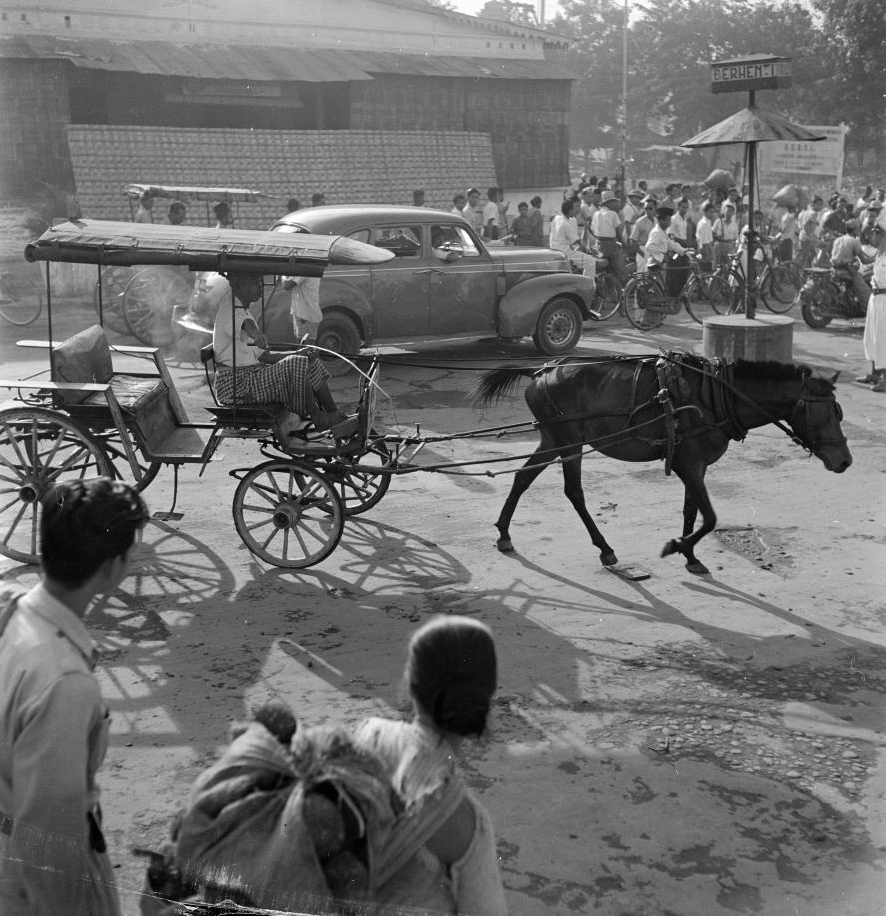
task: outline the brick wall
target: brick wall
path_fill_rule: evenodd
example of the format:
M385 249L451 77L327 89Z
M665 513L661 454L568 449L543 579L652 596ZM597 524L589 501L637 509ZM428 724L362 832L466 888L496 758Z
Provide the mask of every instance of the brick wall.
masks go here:
M568 145L570 81L443 78L374 74L374 80L351 84L351 126L355 128L374 127L399 131L408 126L420 129L481 132L490 134L498 182L506 188L559 186L569 183L569 149Z
M72 176L64 128L70 121L68 83L69 62L63 61L40 60L1 60L0 65L0 200L30 195L40 188L40 181L61 188L71 183Z
M135 126L74 125L67 131L76 180L77 195L86 217L129 220L132 214L122 188L133 182L188 186L241 187L266 192L270 198L257 203L241 203L233 207L238 228L266 229L285 211L288 198L295 195L307 207L312 193L323 190L329 203L374 203L411 204L413 188L425 188L427 204L450 209L454 192L474 185L482 188L497 183L489 134L459 131L397 130L292 131L178 128ZM189 205L188 224L206 225L206 205L197 201ZM165 205L154 203L157 220L165 214Z

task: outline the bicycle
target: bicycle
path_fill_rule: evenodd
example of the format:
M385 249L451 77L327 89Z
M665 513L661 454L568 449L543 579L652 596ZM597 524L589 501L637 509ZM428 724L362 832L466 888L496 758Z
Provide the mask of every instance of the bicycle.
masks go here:
M590 312L590 320L595 321L605 320L616 314L622 304L623 288L616 276L609 272L609 261L598 251L579 247L582 252L596 258L597 264L595 279L595 295ZM578 274L582 271L571 263L571 271Z
M803 284L803 273L796 278L796 272L788 267L781 264L772 262L766 247L762 246L757 249L761 251L762 257L760 261L756 260L756 292L764 306L773 313L780 314L789 311L794 303ZM742 263L742 256L739 251L730 256L730 264L722 264L714 274L726 282L732 293L726 301L726 309L715 307L719 314L734 314L743 311L745 306L746 273Z
M725 281L715 274L708 277L702 274L699 255L690 254L688 266L668 267L633 275L626 284L623 301L626 317L634 327L645 331L654 329L662 324L666 316L679 314L683 306L694 321L701 324L706 316L705 312L709 309L716 314L723 314L730 300L731 291ZM670 293L667 287L666 277L669 270L689 270L689 275L677 295Z
M9 270L0 271L0 316L14 326L26 326L35 322L43 312L43 296L42 285L34 281L29 277L14 274Z

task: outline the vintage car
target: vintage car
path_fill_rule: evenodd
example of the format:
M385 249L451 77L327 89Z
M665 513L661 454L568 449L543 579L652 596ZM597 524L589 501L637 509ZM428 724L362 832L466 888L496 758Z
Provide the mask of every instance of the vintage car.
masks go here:
M318 345L340 353L356 353L361 348L383 343L463 337L496 336L507 339L532 338L537 348L546 355L560 355L576 347L594 297L594 281L572 272L564 253L549 249L485 245L463 217L442 211L415 207L356 205L316 207L293 212L276 221L271 231L339 235L393 251L396 257L385 264L359 267L329 266L319 286L323 316L317 339ZM210 329L220 303L230 297L227 281L218 274L199 274L189 304L175 316L181 327ZM295 342L290 310L291 294L277 281L266 292L265 301L252 307L272 342Z

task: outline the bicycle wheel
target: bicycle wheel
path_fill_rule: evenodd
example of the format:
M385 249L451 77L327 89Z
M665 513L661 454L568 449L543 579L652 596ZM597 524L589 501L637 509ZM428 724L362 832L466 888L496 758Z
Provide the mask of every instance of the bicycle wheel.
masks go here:
M191 289L176 271L168 268L148 267L135 274L126 286L123 296L123 316L131 334L146 345L159 347L170 343L173 339L171 321L175 305L188 301Z
M104 326L109 329L119 333L126 334L130 333L123 314L123 295L126 287L133 275L132 269L128 267L111 266L103 269L101 273L101 319ZM98 280L94 286L93 301L96 314L100 314L99 285Z
M719 274L715 274L705 280L705 297L711 310L716 314L722 315L729 314L732 296L732 290L728 282Z
M766 269L759 285L760 296L765 306L772 312L779 314L790 310L798 294L800 287L796 286L792 272L787 268L777 264L777 266Z
M622 302L622 288L616 277L608 273L599 273L596 277L595 299L592 308L597 311L597 320L604 320L613 316L619 309Z
M17 277L10 274L5 274L0 283L0 316L10 323L17 326L26 326L32 324L42 314L43 302L43 294L41 285L27 277Z
M684 304L687 312L696 322L701 324L705 318L722 313L714 307L714 303L708 298L711 290L715 295L726 296L729 302L729 288L719 280L713 283L710 282L713 278L707 283L698 277L692 277L685 288L683 295Z
M279 567L306 568L322 561L334 550L340 540L344 524L344 514L342 504L333 486L324 474L308 465L288 460L274 459L251 469L241 480L236 490L232 509L237 532L250 551L266 562Z
M625 314L630 323L639 330L646 331L654 329L662 324L665 317L663 292L656 280L645 274L640 274L633 277L626 286L624 296Z
M44 408L13 408L0 412L0 554L25 563L35 563L39 560L38 541L40 502L49 490L58 483L101 476L112 477L113 468L102 446L88 430L69 417Z

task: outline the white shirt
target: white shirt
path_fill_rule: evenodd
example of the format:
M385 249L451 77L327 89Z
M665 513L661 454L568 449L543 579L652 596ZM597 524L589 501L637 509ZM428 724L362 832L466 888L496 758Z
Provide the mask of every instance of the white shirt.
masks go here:
M314 277L295 276L290 278L294 283L291 296L291 314L293 318L311 322L320 322L323 318L320 303L320 278Z
M575 250L574 244L579 242L580 236L577 221L574 217L566 217L562 214L557 214L552 220L550 230L549 247L562 251L568 254Z
M696 233L697 242L700 248L704 245L713 243L713 224L704 216L697 222Z
M484 229L489 225L491 221L494 228L500 228L501 224L498 204L492 201L487 201L483 208L482 215L482 221Z
M482 234L483 224L483 207L474 208L467 203L461 214L472 226L479 234Z
M687 218L676 212L671 218L668 232L669 231L675 238L686 241L687 237Z
M252 315L238 303L233 320L236 324L238 333L235 341L230 302L222 302L216 316L213 332L213 341L214 359L217 365L231 367L235 365L234 357L236 347L236 367L243 367L257 364L262 351L258 348L247 344L248 334L243 328L243 322Z
M645 246L645 252L647 256L647 268L663 264L666 254L670 251L678 253L684 253L685 249L667 235L666 231L661 228L657 222L651 231Z
M598 210L594 215L592 220L591 231L598 239L609 240L616 240L622 220L619 214L610 208L605 206Z

